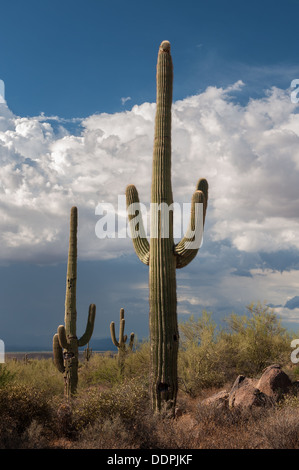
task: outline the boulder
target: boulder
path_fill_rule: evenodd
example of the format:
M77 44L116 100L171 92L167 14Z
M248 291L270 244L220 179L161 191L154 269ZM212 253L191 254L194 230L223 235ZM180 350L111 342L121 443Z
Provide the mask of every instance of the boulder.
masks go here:
M229 392L225 390L223 390L201 401L201 405L214 407L218 409L223 407L227 407L228 403Z
M262 392L256 387L257 381L258 380L247 378L244 376L238 376L233 385L229 395L228 403L230 408L237 407L244 409L252 408L254 406L269 406L271 403L270 399Z
M260 379L254 379L239 375L236 379L230 391L223 390L202 401L200 405L212 406L218 408L226 407L233 408L249 409L253 407L265 407L272 406L282 395L291 391L291 389L299 391L299 380L293 384L287 374L282 370L280 365L276 364L272 364L263 371Z
M274 363L265 369L256 386L262 392L266 395L274 400L278 399L284 394L289 392L291 387L292 383L290 379L286 373L282 370L280 365Z

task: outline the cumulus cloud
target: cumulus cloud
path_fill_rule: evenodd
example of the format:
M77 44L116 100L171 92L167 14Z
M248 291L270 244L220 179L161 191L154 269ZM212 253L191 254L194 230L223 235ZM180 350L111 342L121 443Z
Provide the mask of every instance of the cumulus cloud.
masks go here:
M99 203L112 203L117 209L118 195L124 195L126 184L135 183L142 202L149 204L154 126L155 103L133 106L131 110L113 114L102 113L77 121L81 128L76 134L69 131L65 122L57 117L16 117L3 102L0 106L0 258L2 262L24 260L43 263L64 259L68 233L68 219L71 206L76 204L79 209L79 254L82 259L97 259L113 257L133 251L130 239L98 239L95 234L95 226L98 219L94 211ZM198 177L207 177L210 187L210 197L204 243L210 242L211 246L226 240L237 251L250 254L299 249L298 179L299 175L299 116L288 92L273 87L262 99L251 100L243 107L232 96L245 85L240 80L226 89L209 87L202 93L173 103L172 171L174 200L178 202L189 202ZM54 125L54 121L59 124L58 132Z

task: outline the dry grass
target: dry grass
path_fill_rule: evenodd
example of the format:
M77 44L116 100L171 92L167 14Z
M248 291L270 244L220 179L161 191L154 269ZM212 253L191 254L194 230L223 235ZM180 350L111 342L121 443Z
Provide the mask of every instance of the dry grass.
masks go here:
M146 384L132 379L108 389L94 386L82 391L70 406L59 397L53 397L50 401L48 395L23 385L18 387L14 384L0 389L0 449L30 449L50 448L73 449L299 449L299 398L288 396L284 403L270 409L257 408L245 411L213 408L199 405L201 399L207 397L218 390L212 389L203 394L200 399L191 397L181 391L178 398L178 408L180 412L175 419L155 415L151 413Z
M284 402L270 409L257 408L247 411L220 409L199 405L203 399L223 389L229 389L239 372L252 377L259 376L265 364L279 362L287 365L287 372L293 381L299 376L299 367L289 367L289 337L268 311L258 310L252 320L232 318L234 333L215 336L215 329L207 314L200 321L187 323L184 330L189 342L184 343L179 355L179 376L178 413L175 419L153 415L149 404L148 387L149 346L146 342L126 358L124 379L119 373L116 359L107 355L94 355L88 363L80 363L78 395L68 405L63 398L63 377L55 368L51 359L33 360L27 362L9 361L0 368L0 449L37 449L41 448L76 449L299 449L299 399L296 395L287 397ZM252 343L261 345L255 350L249 347ZM267 348L262 348L266 337ZM247 342L243 348L244 337Z

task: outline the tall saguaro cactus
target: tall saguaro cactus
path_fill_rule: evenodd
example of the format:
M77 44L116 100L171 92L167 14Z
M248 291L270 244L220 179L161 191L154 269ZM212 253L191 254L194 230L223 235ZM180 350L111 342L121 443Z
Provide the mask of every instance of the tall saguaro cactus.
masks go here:
M76 207L72 207L70 218L70 231L66 286L65 309L65 325L60 325L56 333L53 338L53 346L54 362L59 371L64 373L65 385L65 394L68 398L76 393L78 380L78 348L87 344L92 336L96 312L96 307L93 303L89 307L89 311L86 329L84 334L78 339L76 333L77 312L76 311L76 294L77 272L77 236L78 212Z
M124 310L122 307L120 310L120 319L119 336L119 340L117 341L115 333L115 323L111 321L110 327L111 337L113 344L117 347L118 351L118 363L120 370L121 375L123 375L124 369L124 363L126 354L128 350L132 351L135 336L134 333L131 333L129 342L128 347L126 346L127 336L128 335L124 335L125 322L124 315Z
M203 226L207 207L208 193L208 182L204 179L199 180L192 198L190 224L185 236L178 244L174 244L173 231L173 212L168 210L168 221L162 216L162 212L157 211L157 206L166 206L171 209L173 202L171 179L171 117L173 74L173 69L169 41L163 41L159 49L157 65L157 85L155 131L153 155L151 197L151 210L150 243L147 239L140 216L138 193L134 185L129 185L126 190L126 198L134 248L140 260L149 266L149 302L150 306L149 319L151 350L151 394L153 410L160 411L166 408L174 412L177 393L177 361L179 338L177 319L176 269L186 266L191 262L198 252L199 244L194 243L199 231ZM168 223L168 236L163 236L162 232L165 222ZM136 234L136 210L139 211L138 224L138 233ZM201 207L202 222L198 217Z

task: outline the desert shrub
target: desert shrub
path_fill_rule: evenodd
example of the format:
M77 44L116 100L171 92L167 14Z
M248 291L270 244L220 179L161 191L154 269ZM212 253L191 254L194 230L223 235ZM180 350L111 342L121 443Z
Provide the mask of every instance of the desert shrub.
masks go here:
M4 387L10 382L13 380L15 374L12 373L6 366L7 365L0 364L0 388L3 387Z
M43 425L35 420L33 420L25 430L19 438L19 444L18 448L23 449L45 449L50 448L50 443L49 436L51 440L52 435L48 431Z
M221 372L218 366L219 362L219 357L217 351L211 347L207 349L193 345L189 345L187 349L180 352L178 364L179 384L179 388L184 391L195 397L198 391L203 388L220 387L224 384L226 378L223 372Z
M124 449L128 448L132 449L136 448L136 442L134 442L134 437L120 416L116 416L102 420L97 420L81 432L78 441L75 445L75 448L88 449Z
M252 304L247 307L247 315L240 316L232 313L226 320L230 331L221 333L221 339L223 343L223 358L224 362L229 363L231 368L235 370L236 374L241 374L254 376L262 372L264 368L272 363L278 363L282 364L289 363L291 334L281 326L280 322L275 314L274 309L270 309L268 306L257 303L256 305Z
M186 322L179 325L181 335L179 357L179 375L182 389L196 396L202 388L217 387L234 380L238 374L253 376L260 374L265 367L272 363L279 363L283 365L289 362L291 334L282 327L273 309L261 304L247 306L247 315L240 316L233 313L225 319L226 328L217 328L216 324L212 319L212 314L204 311L196 321L192 315Z
M256 448L259 444L261 438L256 436L256 426L267 416L268 410L262 410L244 411L240 410L218 409L206 407L190 410L177 419L170 419L162 415L153 414L148 403L136 412L129 421L118 415L96 421L81 431L80 438L74 444L75 448L98 449L191 449L244 448Z
M276 409L273 413L269 414L267 418L259 422L255 429L256 433L264 443L264 448L275 449L299 449L299 409L292 406L284 406L284 407Z
M162 415L153 414L150 406L149 401L144 401L142 407L138 407L128 420L128 415L120 414L97 420L81 431L78 441L74 444L75 448L88 449L172 449L193 448L194 441L190 435L189 430L175 421Z
M287 368L287 372L292 381L299 381L299 368L298 364L296 365L292 363L293 364L289 364L285 367ZM299 333L297 333L297 338L299 335Z
M186 322L179 324L180 334L180 345L178 366L179 382L182 389L195 396L198 390L205 388L221 386L224 382L226 378L224 374L219 367L222 359L221 354L221 350L219 347L219 334L215 323L212 319L212 314L205 311L202 314L196 321L192 315Z
M82 390L87 387L98 384L109 386L109 387L121 382L121 378L119 372L116 356L111 356L110 353L104 354L96 354L94 353L88 362L80 363L79 372L79 384L78 390Z
M153 414L147 409L133 416L130 424L119 416L110 418L102 422L98 421L83 431L81 435L78 443L76 443L76 448L98 449L182 449L193 448L194 442L189 433L183 426L178 426L174 420L169 419Z
M195 448L204 449L258 449L266 448L265 442L261 437L258 431L264 422L271 416L272 410L264 408L256 408L248 409L234 408L230 409L226 407L219 408L210 406L199 406L194 414L194 418L197 423L197 439L195 443Z
M43 428L49 426L52 420L52 409L50 404L44 391L35 389L29 386L10 384L0 389L0 414L1 418L0 427L0 448L17 448L21 446L24 441L24 435L29 429L34 421L36 426L41 425Z
M60 395L63 391L64 385L62 375L55 367L52 359L30 359L27 363L20 361L8 360L6 363L7 370L12 377L15 384L30 386L37 389L43 389L45 394L51 397L54 395Z
M147 381L148 380L150 360L150 345L149 341L145 341L138 343L136 343L135 347L135 351L128 353L126 358L125 363L124 375L129 378L139 377L143 380Z
M122 383L123 379L127 379L140 377L143 380L147 380L149 365L149 342L143 342L135 344L135 350L132 352L128 351L125 360L123 377L122 374L121 376L116 355L111 356L111 353L101 354L93 354L89 361L80 364L79 375L79 388L83 389L89 386L100 384L103 387L110 387Z
M136 378L126 380L122 384L118 384L107 390L101 390L96 387L92 387L84 391L73 401L72 412L74 427L79 431L98 420L102 421L119 415L124 421L130 421L136 412L143 407L148 400L148 395L147 388L144 382Z

